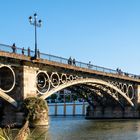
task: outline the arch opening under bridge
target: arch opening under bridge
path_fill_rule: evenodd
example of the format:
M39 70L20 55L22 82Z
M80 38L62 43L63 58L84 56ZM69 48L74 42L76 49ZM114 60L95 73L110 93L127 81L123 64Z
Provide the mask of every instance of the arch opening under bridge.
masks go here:
M55 87L48 91L44 93L40 96L40 98L45 99L59 91L67 88L70 87L77 85L83 84L87 85L91 84L93 86L94 84L99 85L101 85L105 87L105 88L109 88L115 91L126 100L129 104L130 105L133 107L134 107L134 104L130 98L122 91L117 87L105 81L99 79L89 78L80 78L82 79L78 79L71 81L69 81L56 87ZM115 94L113 94L108 92L106 92L110 95L117 101L119 102L116 97Z
M11 104L15 107L17 107L17 102L11 97L6 93L8 93L13 90L13 89L15 86L15 73L13 69L12 70L11 66L5 65L0 65L0 97L1 97L5 100Z

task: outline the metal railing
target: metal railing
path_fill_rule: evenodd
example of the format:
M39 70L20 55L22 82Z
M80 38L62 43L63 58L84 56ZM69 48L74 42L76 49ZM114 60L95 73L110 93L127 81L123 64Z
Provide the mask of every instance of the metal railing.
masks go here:
M74 66L77 67L84 68L97 71L107 73L113 74L117 74L126 76L137 79L140 79L140 76L138 75L136 75L120 71L119 73L117 70L115 70L111 69L98 66L90 64L91 63L85 63L77 61L76 60ZM43 53L39 53L39 58L41 59L45 59L50 61L57 62L64 64L68 64L69 59L64 58L48 54ZM29 49L30 48L26 49L16 47L15 53L20 54L24 54L22 55L33 57L34 55L34 51ZM12 46L7 45L3 44L0 44L0 51L9 52L9 53L13 53L13 51Z

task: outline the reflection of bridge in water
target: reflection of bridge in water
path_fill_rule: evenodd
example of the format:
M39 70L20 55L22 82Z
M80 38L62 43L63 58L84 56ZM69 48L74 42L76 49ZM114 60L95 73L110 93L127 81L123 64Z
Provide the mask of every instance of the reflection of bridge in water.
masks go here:
M1 103L3 107L4 116L7 117L9 112L13 112L14 108L11 109L11 106L7 102L11 104L16 107L26 98L32 96L37 96L40 98L45 99L49 97L59 91L63 91L65 89L69 90L75 93L85 99L89 103L89 107L87 109L87 117L98 118L130 118L139 117L139 113L138 108L140 100L139 93L140 95L140 86L139 88L140 81L140 77L136 75L131 74L101 67L90 64L80 62L76 61L74 65L68 64L68 59L42 53L39 53L39 58L35 60L30 57L34 55L34 51L18 48L17 47L14 53L11 46L0 44L0 89Z

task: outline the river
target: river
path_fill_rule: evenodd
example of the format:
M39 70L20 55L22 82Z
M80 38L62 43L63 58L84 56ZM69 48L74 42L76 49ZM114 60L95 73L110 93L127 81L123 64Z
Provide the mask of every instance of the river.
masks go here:
M84 117L80 116L73 117L71 116L62 117L64 116L58 117L51 116L49 122L49 128L45 130L46 129L42 129L45 133L43 134L46 134L39 139L42 140L140 140L140 120L86 120ZM37 135L38 132L40 136L44 132L36 130L37 133L33 133L32 137L33 136Z

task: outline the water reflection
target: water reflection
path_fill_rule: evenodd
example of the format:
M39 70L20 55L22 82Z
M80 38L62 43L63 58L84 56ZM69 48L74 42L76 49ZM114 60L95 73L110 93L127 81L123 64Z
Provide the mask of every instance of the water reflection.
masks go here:
M49 127L47 128L38 128L31 130L31 135L29 139L27 140L140 140L140 120L86 120L84 117L80 116L74 117L70 116L62 117L53 117L51 116L49 120L50 120Z
M50 120L50 126L47 132L47 134L46 139L49 140L136 140L140 139L140 121L138 120L85 120L84 117L51 117Z
M48 128L44 127L46 128L37 127L39 128L31 129L31 133L29 138L27 139L30 140L51 140L50 136L48 132L49 126Z

